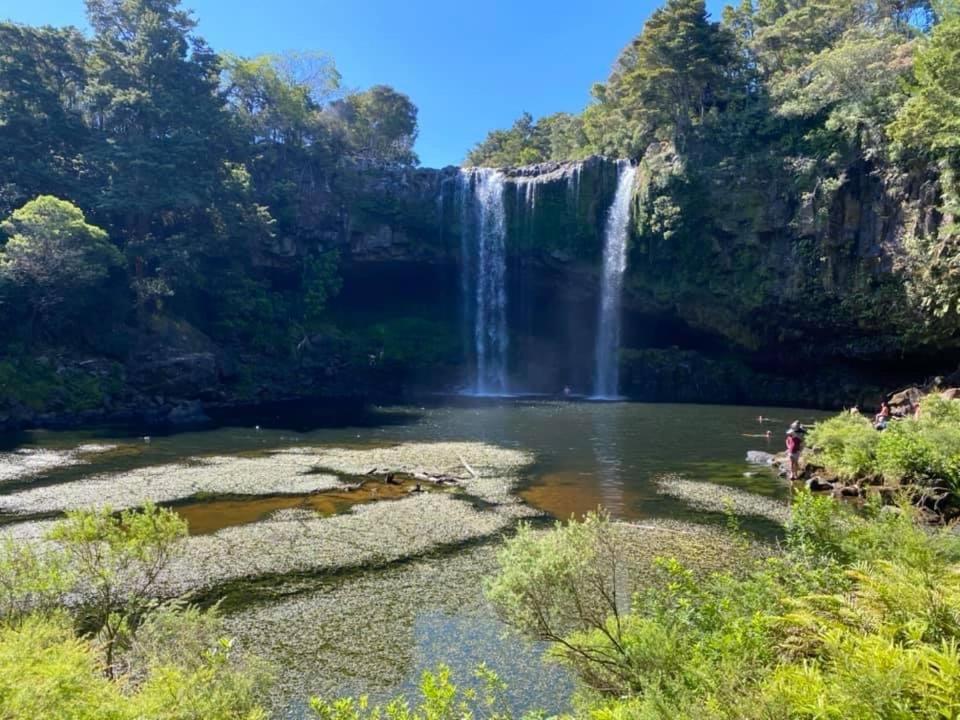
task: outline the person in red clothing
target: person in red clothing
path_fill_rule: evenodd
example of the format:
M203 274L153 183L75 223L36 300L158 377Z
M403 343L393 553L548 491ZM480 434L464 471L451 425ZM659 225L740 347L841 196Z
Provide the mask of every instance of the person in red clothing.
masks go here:
M806 430L797 419L791 425L786 434L786 447L788 455L790 468L789 473L789 480L797 480L799 477L799 460L803 447Z

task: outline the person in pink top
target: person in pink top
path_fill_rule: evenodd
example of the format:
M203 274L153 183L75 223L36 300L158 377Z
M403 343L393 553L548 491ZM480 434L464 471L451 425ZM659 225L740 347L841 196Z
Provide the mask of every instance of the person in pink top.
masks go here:
M788 455L790 468L789 473L789 479L793 481L799 479L799 460L803 447L806 430L797 419L791 425L786 434L786 447Z

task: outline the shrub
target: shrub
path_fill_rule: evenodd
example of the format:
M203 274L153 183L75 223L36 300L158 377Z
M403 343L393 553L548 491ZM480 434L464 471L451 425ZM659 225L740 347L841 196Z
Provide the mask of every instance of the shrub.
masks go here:
M955 717L960 706L960 584L960 540L948 532L932 533L917 525L908 505L896 513L871 504L859 515L836 501L799 494L785 547L779 556L699 579L676 560L660 560L661 579L634 597L628 612L609 616L605 625L574 631L555 643L554 654L568 658L572 648L590 648L593 659L577 651L575 668L590 689L580 695L579 712L599 720L669 720L686 719L763 720ZM523 618L514 606L532 602L550 607L553 595L563 598L569 591L561 584L552 589L542 582L543 557L551 557L560 536L584 534L585 529L570 531L569 525L541 538L524 535L509 540L501 559L501 578L492 582L491 600L509 618ZM590 525L607 522L592 518Z
M808 443L810 447L816 449L818 458L822 461L829 471L846 480L853 479L877 473L876 456L876 448L879 434L874 428L868 419L857 413L845 412L837 416L816 425L809 434Z
M128 638L131 623L147 608L161 573L169 563L180 541L186 534L186 523L172 511L149 504L141 510L128 510L115 516L110 509L71 512L49 532L48 538L62 546L66 561L78 582L79 597L83 599L77 606L82 625L99 635L104 646L108 673L112 673L115 650Z
M884 432L876 432L866 418L856 414L844 413L819 424L810 432L809 445L814 449L816 458L830 472L845 480L854 480L879 475L888 483L944 483L955 492L960 492L960 401L944 399L934 394L923 399L921 416L917 419L909 418L891 421Z
M99 651L93 642L76 637L67 616L55 615L51 617L33 616L18 627L0 627L0 718L61 718L65 720L140 720L147 718L170 720L265 720L267 714L255 701L256 682L232 666L233 650L229 641L221 640L213 647L205 649L192 663L152 664L147 675L139 685L112 681L103 674Z
M503 693L506 687L499 677L485 666L478 667L474 674L481 684L481 692L470 689L463 690L453 683L448 666L440 665L435 671L423 673L419 687L420 698L413 708L405 698L398 697L384 706L370 706L366 696L329 701L319 698L311 698L310 705L316 716L322 720L471 720L476 717L492 720L507 720L510 716L503 703Z

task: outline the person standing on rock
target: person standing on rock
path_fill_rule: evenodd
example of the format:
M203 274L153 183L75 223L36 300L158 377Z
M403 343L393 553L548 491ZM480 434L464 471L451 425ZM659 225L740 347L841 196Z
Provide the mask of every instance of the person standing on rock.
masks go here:
M790 426L786 434L786 446L789 462L789 479L795 482L799 477L799 463L800 455L803 449L804 437L806 430L797 419Z

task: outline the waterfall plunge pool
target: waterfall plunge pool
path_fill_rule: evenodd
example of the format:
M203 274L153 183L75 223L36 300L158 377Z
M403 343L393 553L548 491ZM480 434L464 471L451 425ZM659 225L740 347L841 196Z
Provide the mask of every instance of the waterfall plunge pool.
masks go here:
M404 443L472 442L531 454L534 462L523 469L518 492L526 503L561 519L603 506L615 517L652 524L675 523L715 530L725 522L722 512L705 510L675 494L665 494L656 480L667 475L738 489L759 502L786 503L790 487L768 472L745 465L747 450L779 450L784 428L794 419L814 422L822 413L776 408L455 398L434 406L375 408L362 418L352 413L344 424L311 422L309 407L278 408L270 419L236 416L233 425L143 439L141 431L28 432L9 439L0 458L0 495L11 495L33 487L65 487L91 479L177 463L194 465L206 458L250 458L300 448L379 448ZM551 712L565 711L573 680L559 668L541 664L542 646L524 644L509 635L482 598L482 578L494 569L499 530L480 542L440 549L373 569L307 576L276 577L251 585L233 584L225 606L227 625L241 643L266 656L281 670L272 701L277 717L304 717L309 694L368 693L377 701L414 687L422 671L444 661L463 679L478 662L487 659L511 686L509 701L515 712L539 706ZM186 517L215 536L245 523L262 524L275 509L269 497L210 498L183 506ZM339 496L311 502L322 513L349 513L349 500ZM762 535L776 533L776 526L748 508L745 526ZM5 530L29 524L7 516ZM293 501L276 501L277 512L288 512ZM655 546L669 549L669 539L657 536Z

